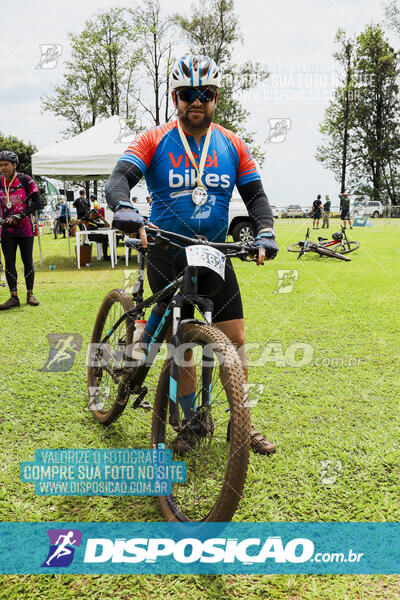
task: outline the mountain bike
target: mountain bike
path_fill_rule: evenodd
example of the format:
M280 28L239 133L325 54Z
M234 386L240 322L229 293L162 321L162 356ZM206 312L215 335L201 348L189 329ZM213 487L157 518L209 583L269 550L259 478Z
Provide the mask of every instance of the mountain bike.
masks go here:
M313 242L309 239L310 233L310 229L308 227L304 241L300 241L289 246L287 251L298 253L298 260L302 257L304 253L311 251L321 255L346 261L350 261L352 260L343 254L351 252L359 247L359 242L348 241L345 231L342 227L342 233L333 234L331 241L321 237L318 238L318 243Z
M202 296L199 287L199 269L211 270L223 277L227 257L237 257L245 261L255 260L256 249L237 243L212 243L203 238L192 238L146 226L150 246L186 252L187 266L175 279L155 294L143 299L146 249L141 248L139 240L129 240L138 252L138 277L131 294L117 288L108 293L101 304L93 330L89 355L88 372L89 406L96 420L104 425L109 425L121 415L132 395L135 414L135 447L142 448L148 447L148 433L151 428L151 448L171 448L174 461L183 456L186 463L186 483L173 484L171 495L157 497L162 513L168 521L227 521L231 519L239 503L245 482L249 456L250 411L241 361L233 344L211 321L213 302ZM149 342L144 344L133 343L136 328L149 307L157 307L162 317ZM190 407L181 401L194 391ZM147 399L154 400L151 422L149 416L151 406ZM168 355L160 359L166 348ZM185 316L190 310L194 316ZM227 436L228 423L231 432Z
M341 224L341 232L336 232L332 234L332 238L330 241L328 238L318 237L320 244L329 249L337 253L343 254L347 254L356 250L360 247L360 243L357 241L349 241L346 233L346 229Z

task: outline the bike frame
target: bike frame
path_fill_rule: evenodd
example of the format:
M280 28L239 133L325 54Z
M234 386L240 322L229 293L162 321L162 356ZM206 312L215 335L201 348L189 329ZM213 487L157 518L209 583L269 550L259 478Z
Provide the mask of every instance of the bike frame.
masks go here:
M144 351L144 355L136 365L126 366L123 371L127 378L121 385L128 385L131 393L139 395L133 404L134 408L139 407L147 392L147 388L143 384L163 342L167 337L169 329L173 328L170 342L174 359L170 362L169 405L169 419L171 424L180 422L177 401L179 366L175 360L177 348L182 344L185 326L189 323L212 324L212 314L213 304L211 300L205 299L198 295L198 267L186 265L183 275L177 278L161 290L143 300L146 249L145 251L139 242L131 244L138 250L139 277L133 288L132 295L136 307L123 314L107 333L99 345L105 344L116 329L126 319L135 320L143 318L145 309L160 302L174 293L150 341ZM243 260L253 260L247 258L250 248L243 245L224 243L213 243L203 239L194 239L168 232L168 235L182 241L210 246L225 250L228 257L230 250L235 251L237 256ZM201 408L205 408L210 405L211 391L211 377L214 366L213 362L203 349L202 364L202 389ZM181 319L182 309L186 306L193 306L204 316L204 322L194 318ZM166 240L170 245L183 249L163 236L164 230L156 230L146 227L148 233L153 234L161 247ZM148 245L158 245L156 241Z
M346 230L341 226L343 237L341 240L321 240L317 243L318 242L313 242L309 239L310 233L310 228L307 228L306 234L303 247L298 256L298 260L302 257L305 252L311 251L317 247L332 249L339 245L345 248L345 244L349 242L346 234Z
M349 241L346 234L346 230L342 225L341 227L343 238L340 240L330 240L325 243L321 243L322 246L326 248L333 248L339 245L341 245L344 249L345 247L345 243Z

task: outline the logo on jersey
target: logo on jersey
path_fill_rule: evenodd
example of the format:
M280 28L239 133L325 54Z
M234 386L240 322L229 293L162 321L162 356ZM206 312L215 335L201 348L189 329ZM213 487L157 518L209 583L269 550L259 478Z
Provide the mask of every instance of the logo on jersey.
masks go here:
M211 207L216 205L216 196L212 195L213 196L209 196L206 204L201 206L195 206L194 212L190 218L198 220L199 219L207 219L210 217L211 213Z
M192 188L197 185L197 174L195 168L190 168L191 164L187 154L183 153L178 156L174 156L172 152L168 153L173 168L169 170L169 184L170 188L188 187ZM227 174L220 175L216 172L204 174L202 180L207 188L219 187L227 189L230 185L230 176ZM216 150L206 156L205 168L213 167L218 170L218 160ZM194 159L199 160L199 155L194 154ZM173 169L179 169L178 173ZM182 167L184 167L184 171L182 174Z

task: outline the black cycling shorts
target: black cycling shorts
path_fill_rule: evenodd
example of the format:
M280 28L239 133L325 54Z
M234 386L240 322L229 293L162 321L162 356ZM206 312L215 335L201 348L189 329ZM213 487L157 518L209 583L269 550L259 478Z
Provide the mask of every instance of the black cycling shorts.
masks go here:
M198 289L201 296L212 300L213 306L212 318L214 322L220 322L243 318L243 307L239 287L231 261L227 258L225 272L225 281L218 275L209 269L199 267ZM153 293L159 291L181 274L187 264L184 249L176 254L156 248L150 248L148 252L147 269L148 280ZM185 312L185 318L190 316ZM173 297L165 299L168 301Z

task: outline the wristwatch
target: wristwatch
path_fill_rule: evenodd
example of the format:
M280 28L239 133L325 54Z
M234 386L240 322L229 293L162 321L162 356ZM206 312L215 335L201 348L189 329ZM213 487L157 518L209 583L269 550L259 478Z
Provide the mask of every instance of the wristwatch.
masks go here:
M263 228L258 232L257 237L262 237L275 239L275 232L273 228Z
M132 205L129 201L119 201L115 207L114 210L114 212L122 208L129 208L135 211L135 212L139 212L137 208Z

